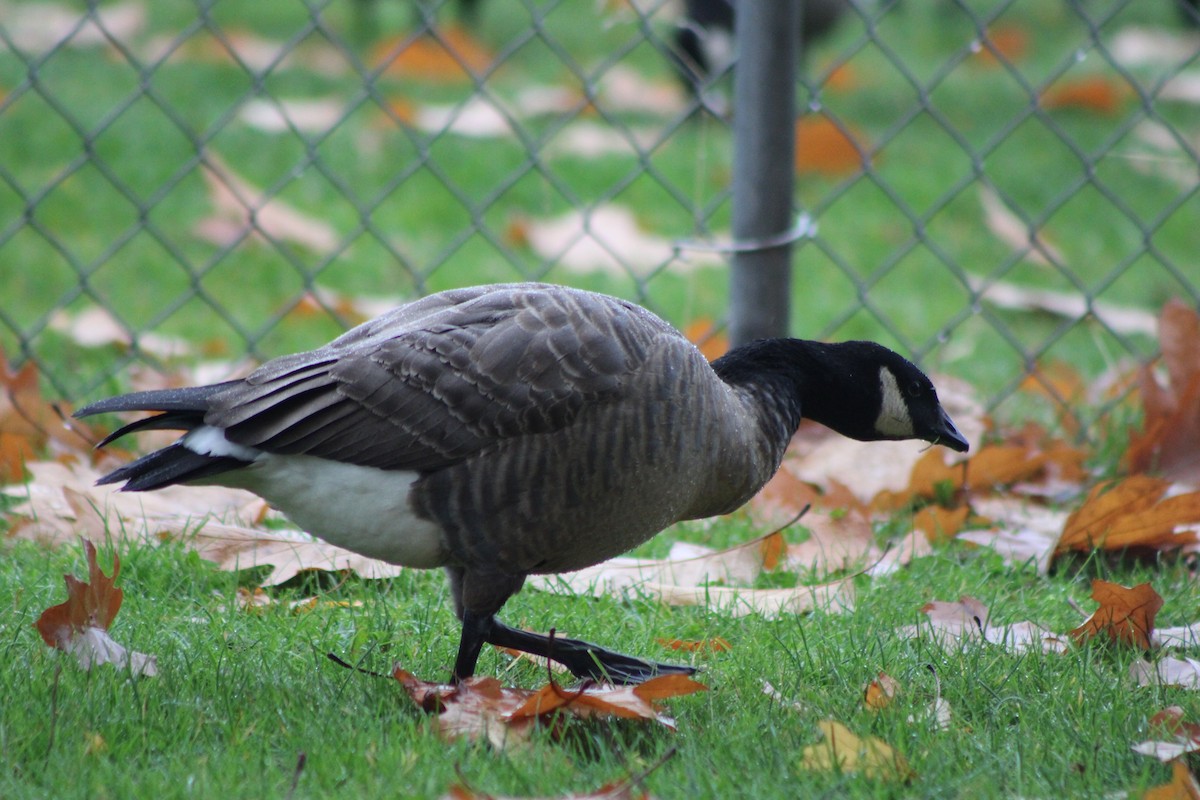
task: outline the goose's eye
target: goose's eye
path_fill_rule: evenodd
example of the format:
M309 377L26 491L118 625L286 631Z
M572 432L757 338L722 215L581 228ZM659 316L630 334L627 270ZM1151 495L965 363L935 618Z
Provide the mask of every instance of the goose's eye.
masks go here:
M914 398L919 398L924 392L924 388L920 382L914 381L910 385L908 394Z

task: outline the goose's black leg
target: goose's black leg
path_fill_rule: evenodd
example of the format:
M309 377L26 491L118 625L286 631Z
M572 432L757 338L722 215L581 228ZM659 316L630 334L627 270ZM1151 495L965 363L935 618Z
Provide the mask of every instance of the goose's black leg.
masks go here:
M483 644L489 640L495 619L491 614L478 614L465 610L462 616L462 628L459 648L450 682L456 683L473 675Z
M659 675L672 674L695 674L696 667L660 663L640 659L603 648L585 641L566 638L550 637L509 627L493 617L486 640L491 644L549 658L566 666L576 677L587 678L619 684L637 684Z

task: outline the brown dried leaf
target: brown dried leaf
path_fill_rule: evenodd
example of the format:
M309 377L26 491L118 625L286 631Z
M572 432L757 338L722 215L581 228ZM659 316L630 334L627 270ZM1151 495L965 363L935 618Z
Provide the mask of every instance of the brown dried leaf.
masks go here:
M586 682L580 689L568 690L552 682L537 691L504 687L495 678L474 676L454 686L424 682L398 667L392 673L416 704L426 712L437 714L439 732L446 738L486 739L499 749L526 741L535 725L552 723L554 713L561 711L580 718L611 717L652 720L674 730L674 721L663 715L654 703L659 700L705 691L707 687L683 675L661 675L640 685L616 687Z
M1131 588L1100 580L1093 580L1092 598L1101 604L1090 618L1068 634L1079 644L1100 636L1115 642L1134 646L1144 650L1149 650L1156 615L1163 605L1163 600L1148 582Z
M88 670L96 664L111 663L131 670L134 674L151 676L156 673L155 658L139 653L129 652L106 633L122 604L123 592L114 585L120 569L119 559L114 552L112 577L105 575L98 566L96 548L89 539L84 541L90 581L83 582L71 575L64 575L68 596L67 601L45 610L34 625L46 644L74 655L82 668Z
M23 480L24 468L33 460L33 456L48 448L59 454L88 461L93 457L92 446L98 439L87 425L70 420L68 411L44 399L40 390L38 365L33 361L28 361L19 370L12 369L4 354L0 350L0 484Z
M958 535L970 516L970 508L965 506L955 509L947 509L934 505L929 505L914 514L913 523L914 528L924 533L930 542L942 542L953 538Z
M1195 542L1197 538L1194 532L1186 530L1176 531L1178 527L1200 522L1200 492L1191 492L1162 499L1171 486L1167 481L1143 475L1133 475L1122 481L1095 486L1083 503L1068 519L1055 551L1103 549L1118 550L1133 547L1172 548Z
M1157 735L1171 737L1163 740L1147 740L1131 747L1136 752L1154 757L1164 762L1175 760L1186 754L1200 751L1200 725L1184 721L1184 710L1177 706L1171 706L1159 712L1149 720L1150 726Z
M1125 462L1132 472L1158 470L1173 480L1200 487L1200 319L1195 310L1180 300L1172 300L1165 304L1159 316L1159 337L1169 381L1167 387L1160 384L1149 365L1140 372L1140 387L1144 410L1144 430L1131 435Z
M858 738L843 725L835 720L825 720L817 724L824 739L819 743L804 748L800 763L802 768L814 771L846 773L861 773L869 779L907 782L917 776L904 758L883 741L873 737Z

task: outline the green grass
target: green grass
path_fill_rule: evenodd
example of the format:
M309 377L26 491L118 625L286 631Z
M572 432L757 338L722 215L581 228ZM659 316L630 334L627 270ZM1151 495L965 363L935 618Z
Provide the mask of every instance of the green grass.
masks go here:
M42 609L63 600L62 573L82 574L82 552L5 541L0 559L0 798L286 797L301 753L307 756L295 797L438 796L461 775L476 789L498 795L550 796L585 791L647 767L674 746L679 753L646 780L655 797L1097 797L1165 782L1169 770L1128 750L1147 734L1145 719L1172 702L1200 714L1195 693L1131 687L1125 675L1133 654L1090 647L1061 656L1013 655L974 645L953 656L894 634L929 600L975 595L1004 623L1030 619L1061 632L1079 623L1068 599L1090 609L1090 579L1152 583L1167 600L1159 624L1187 624L1198 619L1193 580L1182 566L1087 559L1044 578L1003 567L988 554L951 545L890 578L858 581L858 606L848 615L740 619L635 600L560 598L524 591L505 609L508 620L541 630L552 627L632 653L669 660L654 639L724 636L735 648L703 659L711 692L670 702L679 733L631 723L572 723L563 742L540 733L527 753L498 754L481 745L442 743L394 683L339 669L325 652L385 673L395 661L428 680L447 675L458 637L440 575L412 572L394 580L285 588L277 596L361 600L362 607L248 614L231 610L237 586L253 579L219 572L177 546L121 548L126 602L113 631L118 641L159 657L160 677L135 681L107 667L85 674L44 646L31 625ZM730 130L714 120L687 123L644 159L673 189L668 191L634 158L543 156L532 173L519 142L419 134L383 123L377 100L462 101L470 88L381 78L366 103L356 74L287 67L263 77L263 92L283 99L341 97L353 111L328 136L269 135L227 119L255 81L233 64L193 57L167 61L145 74L109 51L63 49L31 65L7 51L0 56L0 345L10 357L38 359L50 395L81 399L128 387L124 369L137 354L82 348L45 327L54 310L96 301L116 310L131 328L184 336L212 354L270 356L322 343L342 326L330 316L279 319L313 283L356 295L401 295L529 275L643 299L675 323L725 314L725 270L657 274L641 285L627 276L570 274L514 243L504 253L471 226L474 214L500 239L510 223L608 199L631 206L650 233L684 239L729 227ZM848 59L862 80L856 92L801 94L862 133L875 155L868 175L844 180L804 178L796 196L818 218L819 238L796 249L793 331L800 336L875 337L922 355L927 366L966 378L1010 420L1040 414L1035 401L1005 395L1033 358L1066 361L1093 377L1119 360L1153 353L1154 341L1028 313L973 313L963 274L1060 291L1076 290L1150 311L1170 296L1198 297L1191 265L1200 246L1197 196L1161 172L1139 170L1139 145L1122 131L1147 114L1194 138L1200 111L1179 103L1127 104L1115 118L1064 110L1026 118L1031 100L1021 81L1038 90L1088 38L1062 5L1019 0L998 21L1026 26L1034 36L1016 76L959 57L976 32L971 20L941 4L908 3L879 22L876 36L922 81L945 75L924 100L875 44L856 51L862 28L847 27L813 56L815 74ZM347 246L332 257L249 242L225 253L192 233L210 209L202 177L192 166L198 139L240 175L333 226ZM897 747L919 775L908 787L800 770L800 755L827 716ZM662 58L637 40L636 25L582 25L578 3L562 3L543 27L588 73L611 58L656 80L670 79ZM1014 202L1065 253L1067 271L1020 263L986 231L972 177L978 173ZM213 25L279 40L303 36L311 19L302 4L215 4ZM488 90L509 98L529 83L570 84L571 73L543 41L532 40L486 81ZM150 4L147 36L176 33L195 22L194 3L163 0ZM484 38L498 51L524 34L530 20L485 3ZM951 731L939 733L905 720L927 704L933 683L931 664L955 715ZM1119 460L1127 411L1123 407L1089 430L1106 471ZM905 685L897 707L875 715L862 708L861 689L882 669ZM1135 3L1101 30L1106 37L1125 24L1170 24L1171 3ZM736 519L684 535L721 544L750 535ZM321 24L340 35L354 28L349 2L327 5ZM809 711L781 709L760 692L764 679ZM530 121L529 138L539 146L564 119ZM400 3L383 3L385 30L408 24ZM522 666L504 680L533 687L543 676ZM1069 72L1107 71L1094 51ZM499 675L506 659L487 652L480 673ZM1064 138L1096 164L1090 185L1086 167ZM1134 74L1150 86L1162 76L1148 68ZM928 107L904 126L899 122L920 101ZM661 555L671 535L643 549ZM100 163L86 160L81 130ZM620 125L648 122L623 113ZM371 232L358 232L367 208Z
M550 796L586 791L647 766L673 747L679 752L646 780L649 792L659 798L734 796L944 797L1097 796L1164 783L1169 769L1128 749L1147 737L1147 718L1168 704L1181 704L1193 720L1200 709L1195 692L1133 687L1125 674L1138 653L1090 646L1061 655L1015 655L973 644L954 654L895 634L895 628L917 621L922 603L970 594L989 605L995 622L1034 621L1065 632L1080 621L1069 600L1090 610L1090 580L1151 581L1166 600L1159 624L1184 624L1195 620L1194 582L1183 567L1169 562L1141 565L1092 559L1067 564L1047 579L1001 566L993 555L952 545L887 579L860 580L857 606L850 614L735 619L697 609L667 608L648 601L551 597L528 589L508 603L506 618L537 628L555 627L630 652L670 660L655 638L726 637L733 650L700 658L710 692L668 702L679 732L631 722L570 722L561 741L540 731L527 751L500 754L481 744L444 743L394 682L345 670L325 659L327 651L368 669L387 673L395 662L426 679L443 679L456 649L456 627L439 574L411 572L389 581L300 586L272 592L283 600L322 591L323 599L361 601L360 607L322 607L302 615L273 607L262 614L232 610L239 576L220 572L177 546L120 548L126 601L112 632L125 645L158 656L159 677L135 680L108 666L86 673L42 644L32 624L41 609L62 600L61 573L82 571L81 547L51 551L21 542L7 547L0 591L7 599L0 624L4 668L0 670L0 794L6 798L253 797L286 795L300 753L307 757L295 797L391 796L437 797L461 777L477 790L498 795ZM815 723L829 717L893 745L918 774L908 786L802 770L801 751L818 740ZM863 708L861 691L882 670L904 687L896 705L878 713ZM479 671L528 688L542 684L545 675L532 666L503 671L508 658L488 651ZM924 711L936 690L931 668L954 714L950 731L938 732L907 719ZM782 708L760 692L763 680L805 707L804 713ZM736 521L708 535L745 535Z
M466 101L472 86L381 76L366 91L352 60L369 61L370 44L357 37L352 3L330 3L315 18L299 3L256 9L218 2L197 30L193 4L174 0L155 3L139 43L189 30L178 56L158 64L136 47L137 63L100 48L65 49L31 60L0 52L0 84L8 93L0 107L0 312L0 348L19 359L36 357L55 393L77 400L119 386L110 376L129 360L118 350L87 351L45 327L54 309L99 301L137 332L150 329L197 340L211 353L274 355L322 343L341 323L329 316L279 321L313 283L360 295L406 295L467 284L536 277L639 297L676 323L724 317L726 270L711 267L687 274L669 268L640 283L629 276L570 274L504 235L513 222L609 200L630 206L647 231L674 240L729 229L730 126L712 119L684 123L640 160L626 155L585 159L541 149L583 110L523 121L524 139L427 135L387 120L380 104L401 100L418 106ZM922 357L927 365L969 379L1002 411L1013 384L1033 360L1067 362L1094 376L1123 358L1144 359L1156 349L1149 337L1115 335L1092 322L997 310L978 315L963 276L1088 295L1153 312L1168 297L1200 295L1189 268L1200 243L1197 197L1166 170L1146 169L1145 149L1130 130L1144 119L1169 125L1186 139L1200 127L1197 107L1168 101L1126 102L1113 117L1069 109L1032 113L1032 98L1057 76L1116 75L1067 6L1023 0L1007 6L994 26L1020 26L1030 36L1025 53L1012 68L989 68L966 54L979 24L964 12L912 4L880 16L866 45L862 25L846 24L811 56L811 86L800 90L801 107L815 106L857 130L874 158L867 174L842 179L802 176L796 198L819 222L818 237L796 248L792 330L799 336L876 338ZM629 17L597 26L563 4L537 13L546 38L529 36L530 16L485 8L480 37L508 59L484 81L488 93L510 100L531 84L579 88L580 78L599 80L614 63L657 81L672 81L670 67ZM329 255L247 241L226 252L198 238L193 229L210 211L196 157L198 145L251 182L334 227L345 245ZM344 69L288 63L255 79L238 65L214 57L222 38L245 34L307 46L327 44L325 32L345 45ZM266 134L237 120L238 105L251 93L283 100L336 98L345 104L346 119L326 133ZM976 187L980 180L990 183L1063 252L1064 267L1041 267L1020 261L986 229ZM1088 7L1106 44L1126 25L1172 25L1170 3L1141 4L1119 11L1107 1ZM856 72L859 87L847 92L823 84L830 67L844 63ZM399 33L412 21L398 5L383 3L380 32ZM1130 74L1151 95L1169 71L1137 66ZM608 115L617 127L662 123L634 112ZM1183 176L1195 166L1181 153L1159 157ZM971 3L978 21L997 15L992 3ZM533 170L523 141L537 152Z

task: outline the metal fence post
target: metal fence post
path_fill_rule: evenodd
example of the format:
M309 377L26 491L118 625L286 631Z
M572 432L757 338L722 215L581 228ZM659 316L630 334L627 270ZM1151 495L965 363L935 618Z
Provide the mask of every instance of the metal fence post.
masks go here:
M742 247L734 252L730 291L730 340L734 346L757 338L787 336L789 316L791 245L786 243L757 248L745 246L779 236L791 227L794 165L794 139L797 44L800 20L798 0L742 0L737 5L736 29L737 57L734 80L733 238Z

